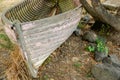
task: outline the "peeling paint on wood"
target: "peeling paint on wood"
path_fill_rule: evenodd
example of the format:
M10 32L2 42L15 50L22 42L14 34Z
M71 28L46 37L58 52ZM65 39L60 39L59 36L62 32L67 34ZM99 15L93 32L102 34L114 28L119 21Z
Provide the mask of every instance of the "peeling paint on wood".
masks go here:
M38 69L42 64L54 50L56 50L73 32L76 28L81 18L81 8L80 4L79 6L72 10L70 10L61 14L56 15L51 17L46 18L32 21L23 22L20 20L24 19L26 17L26 13L25 15L21 15L25 17L22 17L23 18L19 20L20 22L19 23L16 19L14 26L15 28L15 32L13 32L10 28L6 30L11 30L8 32L12 32L13 35L14 34L17 33L18 35L19 36L15 36L17 40L17 41L20 45L21 48L23 52L23 54L24 58L25 56L26 62L31 73L34 78L35 76L36 78ZM5 23L9 26L10 24L11 26L13 22L12 22L8 19L12 19L12 20L16 18L17 17L12 14L14 13L10 14L11 15L8 17L4 15L9 13L7 12L11 11L9 9L3 16L2 18L4 22ZM14 15L19 15L21 13L23 14L27 12L22 13L25 8L24 6L23 9L20 9L22 12L19 11L17 14ZM12 38L14 36L12 35L10 35L12 40L16 42L16 40ZM40 7L36 5L33 9L39 9L35 7ZM23 5L24 4L20 4L16 6ZM13 16L15 17L10 18L10 16ZM21 17L21 16L20 15L18 19ZM26 0L24 3L27 2ZM36 0L38 1L40 0ZM13 11L13 8L12 9Z

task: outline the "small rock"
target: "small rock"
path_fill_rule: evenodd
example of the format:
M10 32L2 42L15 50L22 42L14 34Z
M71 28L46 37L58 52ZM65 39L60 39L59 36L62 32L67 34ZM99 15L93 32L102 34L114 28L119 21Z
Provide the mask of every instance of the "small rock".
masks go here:
M115 67L120 67L120 61L117 56L117 55L114 54L109 56L105 58L104 58L102 62L105 64L110 64L114 66Z
M81 21L83 24L87 24L90 20L90 16L89 15L85 15L81 20Z
M99 35L97 39L101 41L105 44L107 43L107 39L100 36ZM111 44L112 44L112 43L111 42Z
M92 73L94 77L98 80L120 80L120 67L114 67L114 66L110 64L104 65L106 64L99 64L95 65L92 69Z
M83 35L83 31L79 28L77 28L74 32L74 33L76 36L80 36Z
M73 57L72 60L74 62L78 62L79 60L79 58L75 57Z
M98 45L94 43L90 43L89 46L96 47Z
M92 31L87 31L89 32L85 32L83 36L83 39L86 40L90 42L95 42L97 39L97 35Z
M119 64L120 62L120 61L117 56L118 55L112 54L114 55L110 55L112 62Z
M102 60L102 64L103 63L111 64L112 63L111 58L110 56L106 57Z
M120 80L120 61L116 55L111 55L109 56L104 58L102 62L104 63L95 65L92 69L92 73L97 80Z
M102 61L104 58L108 56L109 55L103 52L98 52L96 51L94 55L96 61L99 62L97 61Z

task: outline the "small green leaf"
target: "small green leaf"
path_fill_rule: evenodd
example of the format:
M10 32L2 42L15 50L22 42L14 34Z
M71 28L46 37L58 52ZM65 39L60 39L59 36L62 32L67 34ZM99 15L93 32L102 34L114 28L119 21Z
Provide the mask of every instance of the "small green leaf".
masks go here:
M97 51L100 52L107 54L108 54L109 51L107 47L106 48L105 39L101 38L98 38L96 41L96 46L88 46L87 49L88 51L93 52Z
M108 47L105 47L105 53L108 54L109 50L108 51Z
M95 51L95 47L93 46L88 46L87 49L88 51L93 52Z

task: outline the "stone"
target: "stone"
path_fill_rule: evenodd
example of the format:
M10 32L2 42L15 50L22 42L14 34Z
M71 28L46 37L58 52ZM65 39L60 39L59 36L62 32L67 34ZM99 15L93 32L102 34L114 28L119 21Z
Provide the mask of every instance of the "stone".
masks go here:
M117 56L117 55L114 54L109 56L105 58L104 58L102 62L105 64L110 64L114 66L115 67L120 67L120 61Z
M113 65L109 64L97 64L92 68L92 72L93 76L97 79L95 80L120 80L120 67L114 67Z
M98 35L98 40L102 41L105 45L107 43L107 39L103 37L99 36Z
M120 80L120 61L117 56L118 55L111 55L109 56L104 58L102 62L102 63L97 64L92 67L92 73L94 77L98 80Z
M95 51L94 55L95 59L95 61L99 62L100 61L101 61L106 57L109 55L104 52L101 52Z
M74 32L74 33L76 36L80 36L83 35L83 31L79 28L77 28Z
M96 47L98 45L95 43L89 43L89 46Z
M83 40L85 40L91 42L95 42L97 39L97 35L92 31L89 31L85 32L83 36Z
M89 23L90 19L90 16L89 15L85 15L81 20L82 25L83 24L85 24Z
M112 63L111 58L108 54L108 57L106 57L102 60L102 64L103 63L111 64Z
M120 63L120 61L117 56L118 55L112 54L114 55L110 55L112 62L117 63L117 64Z

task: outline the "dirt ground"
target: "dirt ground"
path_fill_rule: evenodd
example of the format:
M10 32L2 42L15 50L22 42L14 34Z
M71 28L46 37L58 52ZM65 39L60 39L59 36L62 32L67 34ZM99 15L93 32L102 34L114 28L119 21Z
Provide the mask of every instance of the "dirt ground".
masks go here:
M42 69L41 68L39 72L40 78L40 80L95 80L92 74L91 73L91 69L93 65L97 64L97 62L95 62L93 55L93 53L88 52L86 49L87 45L88 47L89 42L82 40L82 37L75 36L75 34L72 34L70 38L65 42L63 43L61 47L60 47L54 52L52 54L48 59ZM95 31L98 35L102 35L102 37L104 37L107 41L107 46L109 49L109 55L111 54L115 54L120 57L120 45L119 45L120 43L119 38L120 40L120 34L116 35L115 34L117 33L113 33L113 31L108 35L107 36L105 31L104 34L99 33L96 31ZM119 40L115 40L116 39L117 39Z
M41 76L37 79L33 79L36 80L95 80L92 74L91 73L91 69L93 65L98 64L94 61L93 54L93 53L88 52L86 49L87 46L89 42L85 41L83 41L81 36L75 36L75 34L72 34L70 38L61 45L57 50L53 52L50 56L45 62L41 68L40 67L39 74L37 75ZM112 33L108 32L110 33L109 36L104 36L107 40L107 45L109 48L109 54L115 54L119 56L120 59L120 34L115 33ZM0 76L3 77L4 72L7 67L2 62L2 60L9 60L9 52L4 50L0 50ZM10 6L17 4L15 3L21 0L9 0L11 1L5 0L0 0L0 15L1 13L1 12ZM0 21L0 30L1 28L2 30L3 26ZM2 79L0 79L0 80L4 80ZM98 35L100 35L99 33ZM116 36L114 35L116 34Z
M40 75L41 80L94 80L93 76L92 75L90 70L92 66L92 65L96 63L93 59L92 56L92 54L86 51L85 48L86 47L88 43L84 41L82 41L81 37L77 37L73 34L65 43L54 52L52 54L48 59L47 62L47 64L43 66L43 67L39 72L41 76Z

